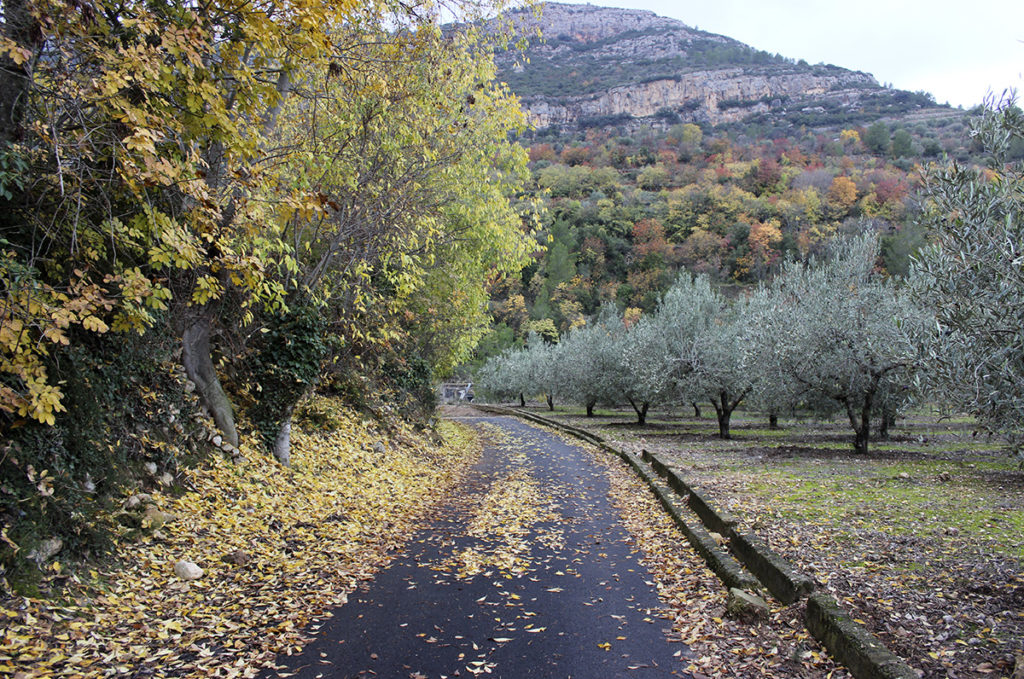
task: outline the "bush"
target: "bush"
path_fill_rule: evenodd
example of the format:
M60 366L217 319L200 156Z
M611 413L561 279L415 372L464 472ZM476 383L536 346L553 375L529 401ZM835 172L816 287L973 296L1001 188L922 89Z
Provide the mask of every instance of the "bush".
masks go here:
M50 373L64 382L66 412L59 414L53 426L6 417L3 422L5 443L0 450L0 527L8 541L0 542L0 581L9 576L14 587L28 588L39 570L25 558L41 540L59 538L62 542L61 556L88 556L107 546L113 525L108 516L124 489L154 476L144 471L144 464L151 463L159 471L175 472L188 458L200 455L207 432L196 398L189 391L183 370L174 359L179 344L169 335L152 330L144 336L69 332L70 344L51 357Z
M265 445L271 450L283 423L289 420L296 404L316 384L329 349L326 337L327 323L320 309L312 304L304 304L271 318L253 353L246 362L258 394L251 415Z

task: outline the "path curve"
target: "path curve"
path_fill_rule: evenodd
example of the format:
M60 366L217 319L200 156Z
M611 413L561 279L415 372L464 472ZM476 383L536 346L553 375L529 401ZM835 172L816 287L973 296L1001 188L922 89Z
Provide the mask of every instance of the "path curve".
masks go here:
M667 639L669 624L650 573L640 564L628 534L608 498L608 481L592 454L548 432L508 417L468 417L459 419L482 430L485 444L481 458L437 521L417 535L391 565L349 596L349 602L323 623L301 654L277 659L280 669L264 677L428 679L481 676L502 679L649 679L684 675L685 645Z

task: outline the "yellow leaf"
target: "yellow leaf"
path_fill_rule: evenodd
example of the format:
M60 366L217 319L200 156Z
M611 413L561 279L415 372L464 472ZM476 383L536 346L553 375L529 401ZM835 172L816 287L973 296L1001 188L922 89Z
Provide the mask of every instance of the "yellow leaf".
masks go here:
M95 331L100 334L106 333L109 329L108 325L102 320L95 316L91 315L85 317L82 321L82 326L87 330Z

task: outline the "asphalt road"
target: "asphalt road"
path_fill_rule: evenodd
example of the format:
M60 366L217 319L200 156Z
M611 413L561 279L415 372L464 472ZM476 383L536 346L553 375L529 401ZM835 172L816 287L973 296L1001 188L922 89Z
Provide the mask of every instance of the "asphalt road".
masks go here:
M402 554L324 622L301 654L277 659L283 668L264 677L430 679L479 676L506 679L599 679L685 676L685 645L667 640L665 620L652 578L631 548L628 535L607 497L608 483L588 452L546 432L508 417L462 418L486 431L489 443L456 497L431 526L420 533Z

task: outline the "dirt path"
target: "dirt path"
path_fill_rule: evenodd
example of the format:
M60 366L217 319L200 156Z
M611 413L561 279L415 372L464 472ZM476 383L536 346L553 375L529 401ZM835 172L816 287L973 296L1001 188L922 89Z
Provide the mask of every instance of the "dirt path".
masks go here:
M607 497L608 480L585 451L543 431L508 418L465 417L465 421L486 433L485 449L462 490L440 518L416 538L402 554L323 625L300 655L280 658L277 676L350 678L369 677L428 679L481 676L511 679L603 679L684 676L685 645L668 641L665 616L651 577L631 549L629 537Z

